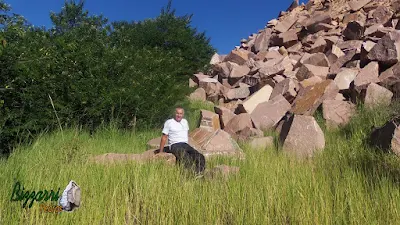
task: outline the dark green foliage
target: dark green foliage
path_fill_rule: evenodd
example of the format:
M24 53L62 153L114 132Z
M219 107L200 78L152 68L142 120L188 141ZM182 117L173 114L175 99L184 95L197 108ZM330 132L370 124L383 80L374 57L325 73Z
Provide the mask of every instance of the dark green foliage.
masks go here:
M74 125L82 125L92 130L104 123L114 122L121 128L133 128L157 126L165 120L175 103L182 100L189 91L187 84L189 75L204 69L214 51L204 33L199 33L189 25L191 16L176 17L170 2L157 18L136 23L120 21L111 24L101 16L92 16L85 10L83 0L77 3L73 1L66 2L60 13L51 13L52 29L34 28L20 17L9 13L9 7L0 1L1 34L0 32L0 60L0 153L8 153L15 143L28 141L41 132Z

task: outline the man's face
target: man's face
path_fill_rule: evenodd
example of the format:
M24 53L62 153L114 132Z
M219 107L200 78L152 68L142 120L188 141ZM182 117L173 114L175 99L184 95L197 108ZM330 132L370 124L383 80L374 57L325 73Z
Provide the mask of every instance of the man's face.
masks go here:
M180 122L184 116L184 110L179 108L177 108L175 112L175 120L178 122Z

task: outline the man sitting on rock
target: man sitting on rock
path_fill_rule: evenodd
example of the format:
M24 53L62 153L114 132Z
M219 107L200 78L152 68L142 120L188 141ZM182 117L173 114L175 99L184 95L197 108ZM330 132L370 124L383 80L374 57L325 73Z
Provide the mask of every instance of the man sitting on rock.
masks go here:
M168 153L172 153L176 158L177 164L183 164L185 168L189 169L193 169L198 175L202 174L205 168L205 157L200 153L188 144L189 134L188 136L189 128L188 121L184 117L184 109L180 107L175 109L175 119L170 119L165 122L162 134L159 153L165 152ZM168 139L169 146L165 146Z

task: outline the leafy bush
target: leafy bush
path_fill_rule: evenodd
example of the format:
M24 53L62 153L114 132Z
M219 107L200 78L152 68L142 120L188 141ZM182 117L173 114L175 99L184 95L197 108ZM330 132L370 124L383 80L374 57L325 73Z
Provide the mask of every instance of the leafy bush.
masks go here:
M161 12L159 17L137 23L122 21L110 23L103 16L92 16L85 10L83 1L77 2L66 2L60 13L51 13L52 29L35 28L18 16L9 13L7 4L0 4L4 20L2 24L0 36L3 40L0 55L1 70L0 85L0 153L8 153L15 143L30 140L42 131L74 125L82 125L93 130L101 124L113 121L122 128L148 127L161 124L175 103L182 100L189 91L187 81L190 75L203 69L214 51L204 33L199 33L190 26L191 15L177 17L171 7L171 1Z

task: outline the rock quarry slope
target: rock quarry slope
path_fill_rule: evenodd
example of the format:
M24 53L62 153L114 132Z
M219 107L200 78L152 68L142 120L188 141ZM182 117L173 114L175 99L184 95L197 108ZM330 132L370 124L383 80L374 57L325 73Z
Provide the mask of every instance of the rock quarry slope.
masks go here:
M359 0L347 1L311 0L307 3L300 5L295 0L285 12L280 12L278 18L270 20L263 29L240 41L240 45L235 47L228 55L214 55L210 62L212 69L206 73L194 74L189 81L189 86L198 88L189 97L195 100L210 101L216 103L215 112L203 112L199 128L214 131L223 130L235 140L250 140L254 142L263 137L263 131L275 129L279 132L284 151L300 156L311 156L325 147L324 135L313 116L317 110L321 109L328 128L336 128L347 124L355 111L355 103L362 102L367 107L373 108L378 105L388 105L398 97L400 88L400 0ZM214 123L218 118L219 124Z

